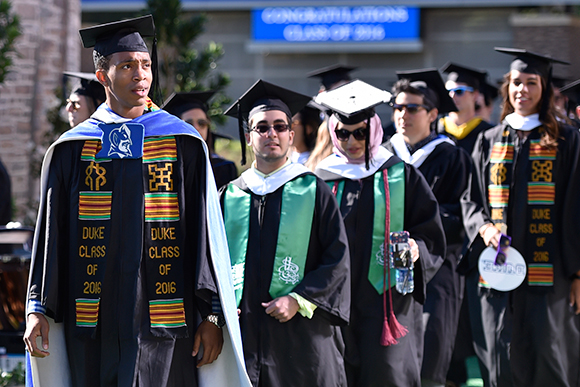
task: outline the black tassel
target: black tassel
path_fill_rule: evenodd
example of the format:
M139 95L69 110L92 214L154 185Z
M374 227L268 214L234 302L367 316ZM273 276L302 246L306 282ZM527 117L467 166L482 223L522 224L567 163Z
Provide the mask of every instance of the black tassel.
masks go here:
M163 103L163 97L159 81L158 61L157 52L157 39L155 36L153 39L152 53L151 57L152 63L152 74L153 80L151 90L150 97L155 104L159 106Z
M241 165L245 165L246 161L246 144L243 125L243 121L241 107L239 103L238 102L237 110L238 108L237 114L238 112L238 123L239 135L241 147Z
M370 156L370 132L371 130L370 125L371 117L368 117L366 123L367 127L365 144L365 166L367 170L369 170Z

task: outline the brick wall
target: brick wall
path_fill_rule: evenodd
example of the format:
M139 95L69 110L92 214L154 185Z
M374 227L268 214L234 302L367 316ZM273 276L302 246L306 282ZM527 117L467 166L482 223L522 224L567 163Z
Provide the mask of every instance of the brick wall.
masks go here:
M16 206L15 220L30 222L35 216L39 194L38 175L31 172L30 165L36 151L37 158L44 153L41 144L43 134L51 128L45 113L58 103L53 91L62 84L62 71L67 70L78 70L80 61L80 45L78 35L80 23L80 0L12 0L12 11L19 15L23 33L17 42L18 56L14 58L13 70L0 88L0 157L11 175L13 200Z

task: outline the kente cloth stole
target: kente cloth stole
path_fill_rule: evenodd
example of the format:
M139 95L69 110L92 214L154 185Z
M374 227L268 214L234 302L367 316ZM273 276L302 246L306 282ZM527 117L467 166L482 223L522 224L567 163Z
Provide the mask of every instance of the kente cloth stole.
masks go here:
M185 313L183 299L184 274L180 248L184 245L184 235L181 225L178 189L181 185L180 176L176 171L177 165L177 150L175 137L146 137L143 142L142 164L144 188L144 237L143 246L146 275L146 285L152 334L159 337L186 337ZM84 181L87 191L79 191L79 218L82 231L79 235L79 259L91 258L87 265L78 265L77 273L76 310L76 327L94 328L97 326L101 292L110 237L113 177L107 176L107 168L112 160L96 158L102 143L97 140L87 140L84 145L81 155L81 174L85 175Z
M527 278L529 286L553 286L553 260L554 248L556 243L552 218L554 214L555 192L555 178L553 169L557 154L557 148L548 148L540 145L540 137L543 129L530 133L528 140L529 147L523 145L519 159L521 163L528 162L526 219L515 219L511 222L526 222L526 248L522 253L528 265L528 274ZM514 142L513 135L507 128L503 133L500 141L493 144L490 159L488 195L491 211L491 219L494 224L502 233L510 235L507 228L509 197L513 182Z
M311 233L316 197L316 176L308 174L297 178L285 184L283 188L280 220L276 251L273 267L273 272L269 290L270 295L275 298L289 294L303 278ZM232 268L233 282L237 305L239 306L243 293L246 257L249 237L251 194L242 190L233 184L229 184L227 188L224 200L224 220Z
M399 231L403 231L404 225L405 193L405 172L404 163L400 162L388 168L388 187L390 194L390 211L389 215L390 223L390 230L387 230L385 225L386 215L386 201L385 184L382 170L377 171L374 175L373 187L374 199L374 209L372 243L371 253L369 259L369 268L368 279L379 294L383 293L386 279L384 273L384 265L390 265L389 259L385 260L385 250L389 250L389 240L390 232ZM344 189L344 179L339 182L333 182L329 184L340 206ZM396 270L390 270L390 282L392 288L396 283Z

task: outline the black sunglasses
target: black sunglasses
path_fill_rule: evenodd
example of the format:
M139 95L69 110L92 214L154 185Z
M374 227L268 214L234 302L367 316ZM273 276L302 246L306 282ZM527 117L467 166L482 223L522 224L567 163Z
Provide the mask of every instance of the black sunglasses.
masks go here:
M505 251L511 244L511 237L508 236L503 234L500 234L500 238L497 249L496 254L495 261L495 265L504 265L507 259Z
M254 128L250 129L261 134L267 133L272 127L277 133L285 132L289 129L289 125L285 123L276 123L272 125L264 124L257 124Z
M430 110L428 106L423 104L398 104L395 103L391 104L392 108L396 111L402 111L404 108L408 113L413 114L418 113L419 109L423 108L428 111Z
M366 137L367 132L367 128L363 128L359 128L353 131L349 131L345 129L335 129L335 133L338 140L343 141L345 142L349 140L350 135L351 135L356 139L354 140L360 141L364 140Z

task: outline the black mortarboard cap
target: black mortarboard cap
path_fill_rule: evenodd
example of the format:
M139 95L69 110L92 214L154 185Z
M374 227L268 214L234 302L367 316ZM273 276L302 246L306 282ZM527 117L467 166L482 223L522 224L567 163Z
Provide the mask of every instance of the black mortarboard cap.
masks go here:
M443 66L440 71L444 73L448 73L446 81L452 81L458 83L464 83L472 87L476 90L479 90L481 85L485 83L487 72L461 65L451 62L449 62Z
M570 79L558 76L554 76L553 74L552 79L552 85L559 89L560 88L564 87L569 81L570 83Z
M510 70L517 70L521 72L538 74L546 79L551 75L552 63L555 63L569 65L570 63L544 55L534 53L526 50L527 49L510 48L494 47L496 51L501 53L515 56L515 57L510 66Z
M557 59L552 58L548 56L530 52L525 49L494 47L496 51L501 53L515 56L515 59L511 63L510 70L516 70L524 73L540 75L546 82L550 86L544 89L542 93L542 105L540 108L539 119L543 120L549 108L549 94L552 81L552 64L555 63L568 65L571 63Z
M79 31L84 48L94 47L94 50L104 56L107 56L117 52L148 52L148 49L142 37L154 37L155 33L153 18L150 14L146 16L103 24L82 29Z
M560 92L566 96L577 105L580 104L580 79L577 80L572 82L560 88Z
M345 65L336 64L315 70L306 75L310 78L320 78L322 84L326 90L330 90L333 85L340 81L350 81L351 79L349 73L358 67L345 66Z
M95 73L74 72L64 71L63 74L67 77L71 77L76 78L80 80L80 86L75 89L74 93L88 97L92 99L95 108L105 101L106 97L104 88L98 81L96 77Z
M94 50L105 57L114 53L121 52L149 52L148 48L142 37L153 37L153 42L151 56L153 81L150 96L154 101L159 103L162 99L161 92L159 85L157 52L154 21L152 15L147 15L141 17L103 24L86 28L79 30L82 43L85 48L94 47Z
M412 87L413 87L423 92L425 97L430 100L435 96L436 101L430 101L438 110L442 114L458 110L453 100L449 95L449 93L438 70L433 68L427 68L429 69L424 69L404 71L397 71L396 73L399 79L408 79ZM424 90L426 89L431 91Z
M208 100L217 92L213 91L197 91L173 93L164 103L162 107L163 109L172 114L179 117L185 112L192 109L198 108L207 113L209 109Z
M260 79L253 85L224 112L224 114L238 119L239 135L242 148L242 165L245 164L245 139L243 126L244 122L248 122L251 116L259 112L274 110L278 110L287 114L290 118L308 104L311 99L311 97L278 86Z
M382 103L387 103L391 98L391 94L387 91L375 87L369 84L357 79L332 90L323 92L317 95L314 100L317 104L321 105L334 113L334 114L341 123L352 125L366 120L374 115L374 107Z
M374 107L382 103L386 103L390 101L392 96L389 92L375 87L369 84L357 79L332 90L323 92L314 97L316 102L332 111L335 117L344 124L349 125L353 125L362 122L366 122L368 128L370 128L370 119L374 116L375 112ZM369 149L370 135L370 130L366 130L365 155L365 165L368 170L370 157Z
M496 86L486 81L480 87L480 93L482 93L484 97L486 106L489 106L493 100L494 100L498 97L499 93L499 88Z

